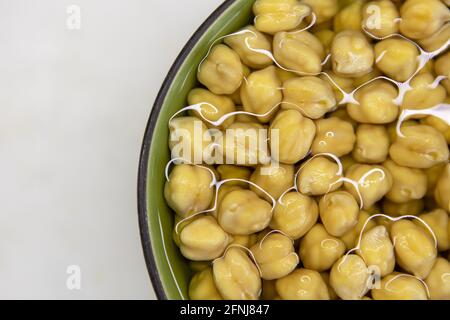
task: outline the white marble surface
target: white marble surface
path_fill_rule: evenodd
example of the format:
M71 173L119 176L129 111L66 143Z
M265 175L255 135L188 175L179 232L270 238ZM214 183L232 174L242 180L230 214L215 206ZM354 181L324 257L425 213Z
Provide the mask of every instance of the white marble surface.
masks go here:
M150 299L154 297L141 251L136 210L136 182L139 152L142 136L151 106L163 79L175 57L189 37L221 0L38 0L0 0L0 174L0 298L115 299ZM81 290L69 290L66 285L66 267L77 264L81 269ZM68 30L66 8L76 4L81 10L81 30Z

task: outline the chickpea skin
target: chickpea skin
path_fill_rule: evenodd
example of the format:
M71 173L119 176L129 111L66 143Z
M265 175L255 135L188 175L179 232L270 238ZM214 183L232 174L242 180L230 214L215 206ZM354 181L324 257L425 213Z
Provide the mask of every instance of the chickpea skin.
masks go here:
M380 163L386 160L389 153L390 142L389 135L385 127L380 125L360 124L356 130L356 142L355 147L352 153L354 159L359 162L371 164L376 163Z
M277 161L286 164L294 164L305 158L309 152L316 132L316 126L312 120L303 116L298 110L280 110L272 122L269 131L270 145L272 152L272 158ZM278 139L274 139L274 134L278 134Z
M304 236L314 225L317 221L319 215L318 206L314 199L297 192L288 192L277 203L274 212L273 217L270 223L270 227L275 230L279 230L286 234L293 239L296 240Z
M338 75L346 77L359 77L372 71L374 60L374 52L372 47L361 32L349 30L339 32L334 38L331 49L333 71Z
M336 117L330 117L332 118L321 119L316 121L316 136L313 142L311 150L313 155L316 155L322 153L330 153L340 157L349 153L352 151L356 138L353 127L350 123L342 120Z
M198 80L212 92L219 95L226 94L233 94L240 86L243 79L243 67L239 55L234 51L225 45L220 44L213 47L207 58L203 62L200 66L197 74Z
M345 245L341 240L329 234L322 224L317 224L301 239L300 244L299 255L302 262L306 268L322 272L330 269L333 265L345 252Z
M337 191L324 195L319 202L319 210L321 219L326 229L330 234L338 237L342 236L357 225L359 214L359 206L355 199L350 193L343 191Z
M329 300L328 288L321 276L317 271L306 269L298 269L290 274L276 281L276 289L278 293L283 300Z
M282 234L272 233L251 247L251 250L261 270L263 280L272 280L281 278L288 275L295 269L299 262L299 259L295 252L292 240Z

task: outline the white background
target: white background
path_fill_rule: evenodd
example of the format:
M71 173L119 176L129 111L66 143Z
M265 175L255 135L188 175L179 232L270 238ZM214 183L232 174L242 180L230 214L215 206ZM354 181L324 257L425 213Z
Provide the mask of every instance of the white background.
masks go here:
M0 276L0 298L115 299L123 298L150 299L154 297L141 250L136 209L136 183L139 151L143 133L153 100L170 66L182 47L194 31L219 4L221 0L0 0ZM81 290L68 290L66 286L68 265L78 265L81 269ZM67 7L72 4L81 7L81 30L67 29Z

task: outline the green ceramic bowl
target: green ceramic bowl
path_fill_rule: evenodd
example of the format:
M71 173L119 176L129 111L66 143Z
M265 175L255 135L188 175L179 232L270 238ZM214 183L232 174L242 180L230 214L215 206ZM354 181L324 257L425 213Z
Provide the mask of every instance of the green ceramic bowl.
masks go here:
M198 85L196 78L197 66L206 55L208 50L215 39L235 31L251 22L251 10L254 0L227 0L203 23L186 45L171 68L161 88L153 107L145 133L141 154L138 181L138 205L140 229L143 249L147 266L158 299L187 299L189 281L191 273L186 261L181 255L172 238L173 220L174 214L166 204L163 195L163 189L165 181L164 170L170 156L168 146L168 120L177 111L186 106L186 98L189 91Z

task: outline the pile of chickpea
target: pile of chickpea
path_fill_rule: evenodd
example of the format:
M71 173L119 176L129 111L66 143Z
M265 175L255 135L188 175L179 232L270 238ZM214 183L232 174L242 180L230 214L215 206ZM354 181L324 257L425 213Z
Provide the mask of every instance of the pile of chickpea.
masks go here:
M366 299L450 299L450 169L449 158L450 128L447 121L450 117L450 53L447 48L450 37L450 12L447 0L257 0L253 5L254 23L214 44L198 68L198 81L204 86L192 90L187 98L189 105L198 105L185 116L175 117L169 122L171 151L177 144L172 135L177 128L193 132L195 122L201 121L202 135L213 139L214 133L228 129L268 129L267 145L271 144L270 132L275 129L279 131L279 151L276 155L262 154L249 143L228 148L224 137L218 142L222 164L178 163L172 167L164 191L166 201L176 214L173 237L194 274L189 285L189 298L194 299ZM257 156L258 163L229 164L229 160L238 150ZM203 152L208 143L192 139L192 152ZM398 122L403 110L418 111L404 121ZM439 105L440 114L426 113ZM270 160L279 162L278 166L271 166Z

